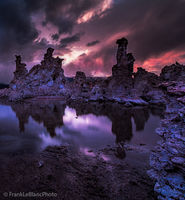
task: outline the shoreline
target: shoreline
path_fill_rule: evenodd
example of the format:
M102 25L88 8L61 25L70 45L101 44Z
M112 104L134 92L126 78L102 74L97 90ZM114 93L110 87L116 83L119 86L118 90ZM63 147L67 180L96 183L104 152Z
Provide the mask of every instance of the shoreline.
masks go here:
M19 192L50 192L57 193L57 197L53 199L64 199L69 200L74 198L78 200L85 199L93 199L91 200L106 199L115 200L125 198L129 200L151 199L155 199L155 196L153 192L153 188L154 182L147 176L146 171L150 165L142 161L134 163L131 158L124 160L117 159L114 154L114 149L111 147L95 152L93 150L93 156L87 156L80 152L74 152L70 147L62 146L57 147L49 147L42 152L34 156L30 155L31 156L26 155L24 156L18 155L6 160L1 165L1 185L3 185L3 192L1 188L1 194L6 191ZM131 150L129 151L140 157L142 154L145 158L145 153L137 153ZM14 177L10 176L13 172Z

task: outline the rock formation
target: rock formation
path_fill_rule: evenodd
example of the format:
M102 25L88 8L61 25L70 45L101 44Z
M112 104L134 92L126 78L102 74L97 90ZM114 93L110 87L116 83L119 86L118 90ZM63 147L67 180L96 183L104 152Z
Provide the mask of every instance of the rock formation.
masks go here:
M47 72L45 76L47 76L45 79L47 78L51 80L56 81L58 77L59 79L64 78L64 70L62 68L62 61L65 59L60 59L59 57L55 58L53 56L54 49L50 48L48 48L46 54L44 56L44 60L42 60L40 65L37 65L32 68L29 73L29 75L34 74L34 75L42 71L43 73L43 71Z
M42 59L41 64L35 65L28 73L25 67L26 65L22 63L21 62L21 57L19 56L16 57L16 69L14 78L10 85L10 89L6 92L9 94L6 94L11 101L15 101L27 98L32 98L32 97L48 95L48 96L55 95L63 93L65 82L64 70L62 68L62 63L63 59L58 58L60 57L54 58L53 55L54 49L50 48L48 48L43 60Z
M25 63L21 63L21 56L19 55L18 57L16 54L15 58L16 56L16 62L15 60L16 64L16 69L14 73L14 77L15 81L17 79L25 78L24 77L28 72L28 70L26 68L26 64Z
M160 82L159 78L156 74L149 72L144 69L140 67L141 68L138 68L136 73L134 73L134 92L135 92L137 96L148 96L151 92L158 91L158 85Z
M127 39L123 38L120 39L115 43L118 44L117 55L116 54L117 64L113 66L112 71L112 78L113 84L112 84L114 88L117 86L124 86L118 89L129 91L133 86L133 81L132 77L133 71L133 67L135 59L131 53L127 53L127 47L128 43Z
M86 80L86 76L84 72L78 71L76 73L75 79L75 83L79 85L83 84L83 82L84 84Z
M175 63L177 64L173 64L169 66L165 66L161 71L160 77L162 81L185 81L185 67L177 62Z
M172 101L165 113L165 119L161 121L161 126L155 131L161 136L161 140L156 147L154 153L153 151L150 157L150 162L151 168L148 172L151 178L153 178L156 182L154 189L158 195L158 199L162 200L171 199L175 200L176 199L184 199L185 185L185 180L184 176L185 172L185 148L184 150L185 142L185 125L184 121L185 117L185 110L183 106L177 102L175 100L172 104Z
M185 67L177 63L171 66L166 66L162 71L160 77L153 73L147 71L139 67L137 72L133 74L133 67L135 59L131 53L127 53L128 40L123 38L117 40L118 47L116 56L117 62L112 68L112 76L107 78L103 77L86 77L85 73L80 71L76 72L76 77L65 77L62 67L62 59L58 57L53 57L54 49L48 48L41 63L32 67L32 69L28 72L25 64L21 62L21 56L16 56L16 70L14 73L14 80L10 83L10 87L0 92L0 96L8 98L11 101L18 101L27 98L31 98L41 96L59 96L65 99L92 101L115 101L126 106L141 105L156 104L161 105L166 103L165 97L166 93L170 95L170 93L174 94L174 89L180 96L179 101L185 101L181 94L184 90L183 86L184 82ZM176 81L177 83L169 83L169 81ZM175 84L176 84L176 87L171 87Z
M135 60L132 54L130 53L127 54L127 47L128 43L127 39L123 38L122 38L118 40L117 40L116 44L118 44L117 54L116 56L117 60L117 64L112 68L112 76L116 78L124 78L129 77L127 78L132 78L133 69L133 65Z

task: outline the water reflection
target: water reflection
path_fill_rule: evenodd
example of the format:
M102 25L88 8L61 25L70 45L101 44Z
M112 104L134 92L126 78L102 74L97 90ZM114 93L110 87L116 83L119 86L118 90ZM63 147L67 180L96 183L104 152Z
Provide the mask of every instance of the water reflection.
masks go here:
M142 108L136 109L127 109L122 106L110 104L99 104L95 103L87 104L73 103L66 105L61 102L44 102L23 103L8 105L0 105L0 153L21 152L36 152L42 150L50 145L55 145L66 144L71 145L75 148L84 152L84 153L94 156L90 149L97 148L102 148L107 145L111 145L115 143L119 144L117 150L117 156L123 158L125 154L123 146L125 142L128 142L136 144L146 143L148 145L154 145L158 139L157 135L154 132L155 128L159 125L161 110Z

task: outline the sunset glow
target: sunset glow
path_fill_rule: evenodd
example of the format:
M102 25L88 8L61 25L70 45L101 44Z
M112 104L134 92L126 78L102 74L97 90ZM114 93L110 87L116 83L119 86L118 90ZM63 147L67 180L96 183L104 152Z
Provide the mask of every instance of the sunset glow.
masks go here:
M135 70L139 67L141 66L148 70L159 74L159 68L160 70L163 66L170 65L177 62L181 63L185 63L185 51L179 52L174 51L170 51L158 57L154 57L150 58L142 63L140 63L136 62L135 66Z

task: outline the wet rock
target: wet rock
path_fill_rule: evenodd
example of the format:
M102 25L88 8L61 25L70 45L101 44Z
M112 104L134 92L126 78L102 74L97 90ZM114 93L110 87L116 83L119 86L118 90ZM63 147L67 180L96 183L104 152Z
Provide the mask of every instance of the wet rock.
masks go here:
M38 163L38 167L40 168L44 166L44 163L41 159Z
M173 82L173 85L172 85L168 87L167 88L167 93L172 96L176 96L181 97L185 96L185 82L181 81L179 82Z
M150 159L150 163L151 169L148 173L150 177L156 180L156 183L154 189L158 194L158 199L184 199L185 186L185 180L184 176L185 170L185 153L184 144L185 146L184 138L184 134L185 126L184 119L185 109L181 107L178 103L178 101L174 99L169 105L168 103L168 108L165 113L165 119L161 121L161 127L155 131L161 136L161 140L158 144L155 151L151 154Z
M90 101L97 101L97 100L102 98L103 90L100 86L96 85L92 88L90 98Z
M182 103L185 104L185 96L183 97L177 99L177 100Z
M181 157L173 157L171 160L172 162L176 164L185 165L185 158Z

